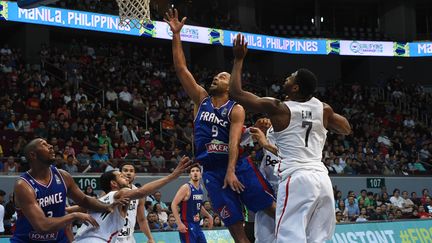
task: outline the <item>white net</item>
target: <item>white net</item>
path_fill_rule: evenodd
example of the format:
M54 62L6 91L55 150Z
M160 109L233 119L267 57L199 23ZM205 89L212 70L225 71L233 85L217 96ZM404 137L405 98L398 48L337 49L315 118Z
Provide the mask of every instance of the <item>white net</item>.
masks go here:
M145 23L150 21L150 0L116 0L119 8L120 26L129 26L132 28L141 28Z

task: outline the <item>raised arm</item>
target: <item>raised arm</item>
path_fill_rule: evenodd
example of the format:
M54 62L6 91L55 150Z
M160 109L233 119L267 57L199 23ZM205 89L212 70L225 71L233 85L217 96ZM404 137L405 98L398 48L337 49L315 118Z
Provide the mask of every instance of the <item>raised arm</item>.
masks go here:
M214 222L213 220L213 216L208 213L208 211L203 207L205 206L201 205L201 209L200 211L203 216L208 218L209 220L209 227L207 228L212 229L213 227Z
M76 220L88 222L94 226L98 226L97 222L90 215L82 213L74 213L68 214L62 217L47 217L42 209L36 199L34 190L28 185L23 180L19 179L16 184L14 189L15 201L17 207L21 209L23 213L30 223L35 230L39 232L55 232L66 227L69 224ZM62 199L66 201L66 198Z
M230 127L228 151L229 151L228 163L228 167L227 169L223 188L225 188L229 185L231 189L239 193L244 190L244 187L235 174L235 169L239 154L239 147L242 134L245 117L245 111L241 105L237 105L233 107L231 114L231 123Z
M59 170L66 184L68 193L68 197L69 197L78 205L83 208L98 212L111 211L113 210L113 205L103 203L97 199L86 195L80 190L73 180L73 179L70 174L63 170Z
M325 103L323 103L324 105L324 126L331 131L335 132L336 133L344 135L348 135L352 133L351 127L347 119L344 117L338 114L333 111L332 107Z
M276 99L267 97L260 97L250 92L248 92L242 89L241 78L242 70L244 59L247 53L247 44L244 39L244 36L238 34L234 42L233 53L234 51L234 61L233 68L231 74L229 89L229 93L230 97L245 107L246 110L256 112L262 112L270 114L268 115L279 113L285 111L282 109L286 109L282 102Z
M189 186L185 184L184 185L180 187L175 196L171 204L171 209L174 216L176 220L178 226L178 230L182 233L186 233L187 232L187 228L183 223L180 218L180 215L178 211L178 204L184 200L188 199L190 191Z
M147 243L155 243L155 242L150 230L147 219L145 216L145 201L144 199L140 199L138 204L137 213L137 219L140 229L146 236L148 240Z
M176 179L183 173L187 170L191 164L191 160L187 157L183 157L179 163L174 171L169 175L159 179L146 184L139 188L130 190L126 190L124 189L119 191L115 194L115 198L129 198L130 200L139 199L144 197L153 193L170 182Z
M188 95L193 101L195 104L199 104L208 95L204 88L197 84L197 83L193 76L188 69L186 64L186 60L184 54L181 41L180 32L187 18L185 16L180 22L178 18L178 13L177 9L169 9L164 20L170 27L173 34L172 44L173 60L176 73L183 87Z

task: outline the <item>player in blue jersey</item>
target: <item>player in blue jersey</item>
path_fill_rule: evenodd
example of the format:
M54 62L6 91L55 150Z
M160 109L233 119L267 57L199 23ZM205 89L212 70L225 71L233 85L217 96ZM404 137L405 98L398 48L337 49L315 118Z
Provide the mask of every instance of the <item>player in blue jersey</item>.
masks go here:
M194 77L187 68L180 38L180 32L185 22L186 18L179 21L176 9L167 12L165 20L169 25L173 34L172 44L174 64L177 75L183 87L196 106L194 126L195 159L203 166L203 179L210 198L214 207L221 217L236 242L248 242L243 226L242 202L253 212L264 210L274 217L275 203L271 188L268 183L250 161L239 153L239 145L242 133L245 116L245 112L242 106L229 99L228 91L230 74L226 72L222 72L214 76L213 81L209 89L209 93L195 81Z
M203 191L200 183L201 177L201 170L200 166L196 164L190 170L190 181L182 186L180 188L176 194L172 202L171 207L173 213L177 223L181 241L183 243L205 243L207 242L200 226L200 213L205 217L209 219L209 228L212 228L213 224L213 218L203 206ZM179 203L181 216L180 216L178 208Z
M52 164L55 160L55 153L52 145L48 144L44 139L35 139L25 146L24 152L31 169L19 177L14 187L15 203L17 208L18 218L16 224L16 229L10 241L19 243L40 242L48 243L61 242L69 242L64 232L64 228L69 224L76 220L87 222L98 227L97 221L89 215L84 213L73 213L65 215L65 209L67 197L69 197L76 203L82 207L102 212L107 211L112 211L119 203L124 204L128 203L127 200L120 200L116 203L108 205L100 202L96 199L85 195L76 185L70 174L62 170L55 168Z

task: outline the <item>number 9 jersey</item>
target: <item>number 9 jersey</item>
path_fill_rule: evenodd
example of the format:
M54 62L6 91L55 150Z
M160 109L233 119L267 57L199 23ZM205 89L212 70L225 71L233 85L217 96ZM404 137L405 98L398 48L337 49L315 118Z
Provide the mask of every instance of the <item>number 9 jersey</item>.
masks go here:
M230 120L231 111L236 104L236 102L229 100L223 105L218 108L213 106L210 95L209 97L204 98L199 107L194 122L194 132L196 155L196 160L200 162L204 169L204 171L213 170L226 170L228 163L228 157L229 153L228 150L230 126L231 121Z

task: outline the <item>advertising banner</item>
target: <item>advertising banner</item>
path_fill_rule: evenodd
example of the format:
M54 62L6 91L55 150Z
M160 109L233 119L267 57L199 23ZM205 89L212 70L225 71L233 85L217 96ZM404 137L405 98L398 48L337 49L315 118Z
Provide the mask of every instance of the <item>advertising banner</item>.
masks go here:
M432 42L416 42L412 43L409 43L409 46L410 56L414 57L427 56L432 56Z
M248 48L257 50L277 52L292 54L312 54L327 55L327 45L326 40L316 39L291 39L271 36L254 34L248 33L242 33L245 37L245 39L248 43ZM224 38L224 46L233 46L234 39L239 32L223 30Z
M412 43L404 42L362 41L337 40L329 39L303 39L287 38L264 35L249 33L243 33L250 49L290 54L315 55L339 55L362 56L382 56L411 57L432 56L432 42L416 42ZM0 1L0 21L2 20L62 27L129 35L163 39L167 40L172 39L172 33L169 27L165 22L157 21L152 21L145 24L142 28L138 29L120 25L119 16L47 7L41 7L29 9L20 9L15 2ZM233 40L239 32L227 30L218 29L189 25L185 25L181 32L182 41L197 43L226 46L229 47L233 45Z
M363 56L394 56L394 46L393 42L368 41L354 41L340 40L340 55Z

